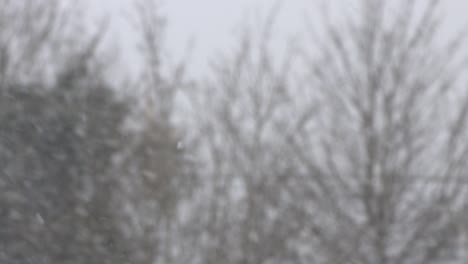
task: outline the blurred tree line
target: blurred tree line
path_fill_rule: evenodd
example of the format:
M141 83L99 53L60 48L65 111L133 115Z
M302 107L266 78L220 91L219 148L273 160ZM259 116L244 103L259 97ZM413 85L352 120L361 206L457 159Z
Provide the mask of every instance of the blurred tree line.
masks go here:
M106 71L113 66L104 41L105 23L92 32L84 21L80 2L66 1L0 0L0 212L0 262L9 264L178 263L234 263L238 264L311 263L403 264L465 263L468 258L466 183L468 93L465 83L466 56L464 31L448 39L444 38L441 0L407 1L362 0L342 11L339 20L327 4L321 7L321 23L308 25L307 40L295 41L281 53L274 46L277 9L273 9L260 23L242 28L237 37L235 48L215 57L209 72L190 81L185 75L188 60L169 68L162 58L164 21L157 1L141 0L135 6L135 28L140 38L140 52L143 65L140 79L116 84Z

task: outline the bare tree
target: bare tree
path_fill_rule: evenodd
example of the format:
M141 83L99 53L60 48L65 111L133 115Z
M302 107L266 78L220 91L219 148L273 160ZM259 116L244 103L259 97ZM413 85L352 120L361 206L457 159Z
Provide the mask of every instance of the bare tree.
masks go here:
M87 34L91 40L89 28L82 15L83 1L60 1L56 0L42 1L23 0L19 1L2 0L0 4L3 8L0 12L0 78L3 86L18 83L39 83L44 82L53 83L63 67L79 53L88 47L88 41Z
M445 261L461 261L460 247L463 212L463 175L468 147L464 136L468 104L466 92L462 84L466 63L462 48L465 33L441 42L442 17L439 12L440 1L400 1L362 0L340 21L327 16L327 9L320 26L311 28L312 44L302 46L300 67L292 68L290 55L282 65L269 51L271 29L259 34L246 34L240 41L240 51L232 56L218 59L211 79L201 86L207 89L191 95L199 115L200 158L206 161L206 180L210 187L203 203L206 225L202 233L207 237L203 259L210 264L223 260L232 263L298 262L319 263L439 263Z
M308 70L305 82L316 94L314 102L321 108L310 121L311 128L297 131L290 138L291 153L297 157L299 164L308 170L313 188L308 195L301 198L316 205L315 213L321 212L328 223L324 224L320 218L308 222L310 230L316 230L311 240L320 244L330 262L337 262L331 256L362 263L430 263L456 257L459 223L456 204L462 197L462 185L448 183L458 178L464 169L459 161L464 155L465 144L458 131L465 121L465 91L459 83L466 63L460 49L464 41L464 33L440 44L441 19L438 13L439 1L401 1L391 4L384 1L361 1L356 13L346 18L343 26L337 26L325 18L322 38L318 32L313 40L318 46L318 56L310 52L305 63ZM302 148L306 141L314 142L314 151ZM445 255L448 250L454 254Z
M142 263L183 263L181 256L185 251L185 240L181 238L182 229L181 224L180 207L190 196L191 186L188 185L188 173L179 132L173 121L175 95L183 79L184 63L179 64L175 69L167 69L163 62L163 40L165 24L165 19L160 13L159 0L142 0L136 2L133 24L138 35L139 45L142 62L142 69L140 78L132 85L133 93L138 89L135 99L136 108L134 112L133 120L136 125L138 131L129 143L122 165L124 169L122 202L127 207L123 213L127 219L127 232L134 242L134 251Z
M277 129L293 113L296 107L291 96L294 92L292 70L296 59L294 49L286 51L280 62L273 54L278 51L271 46L275 31L274 22L278 9L273 9L261 27L253 29L248 27L241 28L239 37L234 54L217 56L212 65L213 70L206 80L191 90L188 96L193 104L193 126L197 128L194 145L198 150L197 156L201 162L198 169L203 184L198 205L198 221L193 221L199 225L199 262L204 263L281 263L299 261L291 237L297 237L300 231L294 217L290 213L292 209L286 190L290 187L289 174L293 170L282 141L282 136Z

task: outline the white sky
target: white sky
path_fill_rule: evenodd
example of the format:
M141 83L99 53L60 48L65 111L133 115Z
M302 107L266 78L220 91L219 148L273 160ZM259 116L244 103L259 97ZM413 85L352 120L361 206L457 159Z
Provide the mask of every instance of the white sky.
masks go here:
M165 36L166 37L165 46L169 57L176 58L182 57L190 41L194 42L194 48L191 59L192 72L195 72L206 66L207 61L214 56L216 52L228 46L234 38L234 29L244 21L248 16L260 12L264 15L276 1L272 0L162 0L162 13L167 17L168 23ZM112 16L114 28L114 37L118 37L118 43L122 50L123 60L131 66L139 63L135 55L135 36L132 28L127 25L126 16L130 15L133 0L89 0L92 8L99 13L106 13ZM300 31L304 15L313 11L313 0L283 0L281 13L277 22L279 29L292 34L296 31ZM443 0L449 20L449 27L457 28L465 21L468 8L468 0ZM349 0L328 0L333 4L346 4Z

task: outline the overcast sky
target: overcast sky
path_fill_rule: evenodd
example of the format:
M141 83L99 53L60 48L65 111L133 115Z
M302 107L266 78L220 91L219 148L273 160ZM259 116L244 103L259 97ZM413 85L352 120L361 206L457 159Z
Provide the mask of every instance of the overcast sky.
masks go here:
M277 1L273 0L162 0L162 13L167 17L168 23L166 31L166 39L165 43L166 51L171 57L176 58L182 56L186 50L189 42L194 43L191 67L194 72L205 66L207 61L218 51L228 46L234 38L233 34L235 27L248 17L259 12L265 12ZM107 14L111 15L114 27L114 37L118 37L118 41L123 53L124 60L130 64L137 64L134 53L135 36L131 27L127 25L126 17L131 13L132 0L104 0L94 1L90 0L93 11L99 14ZM277 23L282 31L292 34L300 29L305 14L313 12L313 0L288 0L282 2L282 9ZM468 10L468 0L443 0L449 20L449 28L458 28L466 19L466 10ZM352 0L329 0L331 4L336 5L344 4Z

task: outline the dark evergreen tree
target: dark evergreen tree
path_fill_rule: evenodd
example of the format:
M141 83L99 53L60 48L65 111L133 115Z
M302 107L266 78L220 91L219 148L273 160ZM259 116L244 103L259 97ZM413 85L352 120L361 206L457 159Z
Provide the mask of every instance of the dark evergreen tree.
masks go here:
M127 115L127 104L116 99L114 92L100 83L87 87L70 83L70 87L58 87L51 89L43 89L39 87L16 87L3 90L0 107L0 164L1 168L0 187L0 262L5 263L28 263L29 259L35 263L119 263L118 260L125 251L113 213L112 192L116 185L111 171L112 159L121 148L123 136L121 127Z

